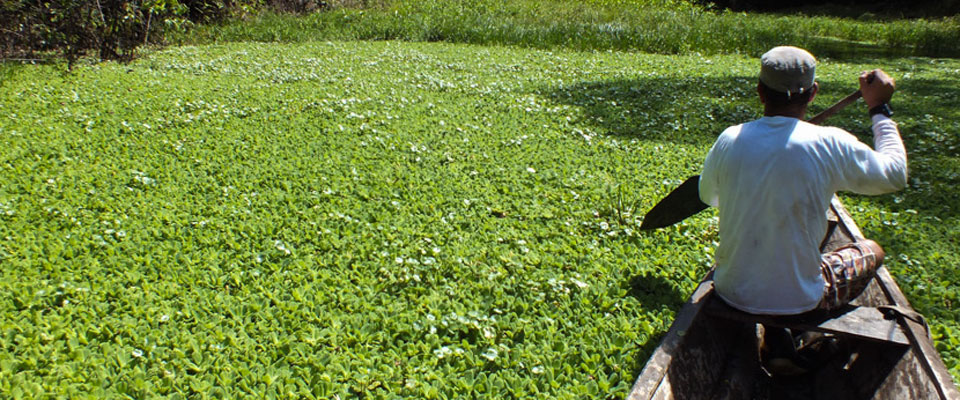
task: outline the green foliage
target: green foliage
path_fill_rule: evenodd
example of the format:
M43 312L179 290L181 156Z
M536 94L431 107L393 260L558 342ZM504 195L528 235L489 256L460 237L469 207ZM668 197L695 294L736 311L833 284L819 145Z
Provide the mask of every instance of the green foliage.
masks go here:
M641 214L698 168L715 135L725 126L758 115L754 86L757 60L743 56L664 56L623 53L519 50L511 47L385 42L314 42L292 45L245 43L170 48L128 64L80 65L67 75L48 65L4 69L0 123L0 392L16 397L375 398L623 398L677 310L710 265L716 240L715 214L705 213L670 229L639 233ZM939 350L955 374L960 361L956 285L958 204L954 189L960 182L960 160L957 156L958 62L914 58L850 63L824 60L819 69L822 87L814 112L851 91L859 70L882 66L901 81L894 106L910 152L911 188L892 196L845 198L866 233L887 247L891 269L916 307L929 317ZM868 132L863 106L853 106L830 121L856 133Z
M241 22L201 27L185 36L177 36L176 41L196 44L233 41L294 42L317 40L380 40L442 41L462 43L515 45L538 48L564 48L580 50L617 50L667 54L761 54L773 46L788 43L807 48L822 56L842 58L870 55L891 55L960 56L960 19L875 21L822 17L784 16L711 11L681 0L605 0L583 1L424 0L383 2L374 7L359 8L336 7L331 11L302 16L266 14Z
M138 47L153 42L162 42L165 34L171 31L181 31L193 22L213 22L257 10L262 6L262 0L105 0L90 1L70 0L47 2L19 0L4 0L0 5L0 24L3 34L0 40L0 57L31 57L37 52L60 51L70 66L89 51L95 51L101 60L129 60L133 58Z

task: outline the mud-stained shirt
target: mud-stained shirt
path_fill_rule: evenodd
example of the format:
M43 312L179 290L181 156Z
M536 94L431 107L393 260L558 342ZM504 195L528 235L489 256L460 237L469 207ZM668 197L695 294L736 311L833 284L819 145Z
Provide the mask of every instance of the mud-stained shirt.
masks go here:
M719 227L720 243L715 255L717 267L714 277L715 291L732 306L750 313L779 315L800 313L814 309L821 299L825 285L821 276L819 246L827 231L826 211L835 191L850 191L862 194L882 194L905 188L907 181L906 152L895 122L882 114L873 116L874 150L851 134L839 128L816 126L794 118L774 116L727 128L719 137L706 157L699 185L700 200L719 209Z

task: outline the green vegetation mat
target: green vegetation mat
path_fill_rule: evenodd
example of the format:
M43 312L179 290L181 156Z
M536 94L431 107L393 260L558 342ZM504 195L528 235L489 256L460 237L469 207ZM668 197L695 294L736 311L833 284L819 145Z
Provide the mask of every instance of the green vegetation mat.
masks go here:
M705 212L677 226L653 232L637 231L643 212L689 175L697 173L708 147L723 127L756 117L755 78L758 60L742 56L664 56L602 52L546 51L464 45L386 42L312 42L288 45L238 44L169 48L129 64L78 65L71 74L56 66L3 66L0 110L0 391L16 399L91 394L97 397L288 398L622 398L679 309L710 264L717 237L715 212ZM857 71L882 66L900 81L894 105L911 156L910 188L892 196L843 198L866 234L886 247L891 270L916 308L928 317L937 346L955 377L960 377L960 317L957 280L960 210L956 188L960 181L960 61L905 58L890 60L821 60L818 111L854 90ZM870 139L865 107L858 103L829 121Z

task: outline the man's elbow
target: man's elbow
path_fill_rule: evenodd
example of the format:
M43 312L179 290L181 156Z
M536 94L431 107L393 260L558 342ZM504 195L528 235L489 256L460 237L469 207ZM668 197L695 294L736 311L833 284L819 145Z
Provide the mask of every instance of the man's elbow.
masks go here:
M897 190L901 190L907 187L908 181L908 166L907 161L905 156L901 158L897 164L896 171L896 181Z
M902 160L901 162L897 162L888 172L888 181L891 186L891 192L901 190L907 187L908 179L908 171L906 161Z

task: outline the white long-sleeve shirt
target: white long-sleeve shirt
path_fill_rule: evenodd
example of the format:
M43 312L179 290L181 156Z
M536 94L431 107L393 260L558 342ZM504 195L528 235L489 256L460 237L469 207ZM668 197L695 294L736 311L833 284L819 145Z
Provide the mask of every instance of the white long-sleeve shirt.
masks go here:
M882 194L906 187L907 175L906 153L895 122L881 114L872 117L875 151L841 128L816 126L794 118L774 116L727 128L719 137L706 157L699 185L700 200L719 209L720 244L716 252L715 290L727 303L749 313L778 315L801 313L815 308L821 299L825 285L821 275L819 246L827 230L826 211L834 192L844 190L864 194Z

